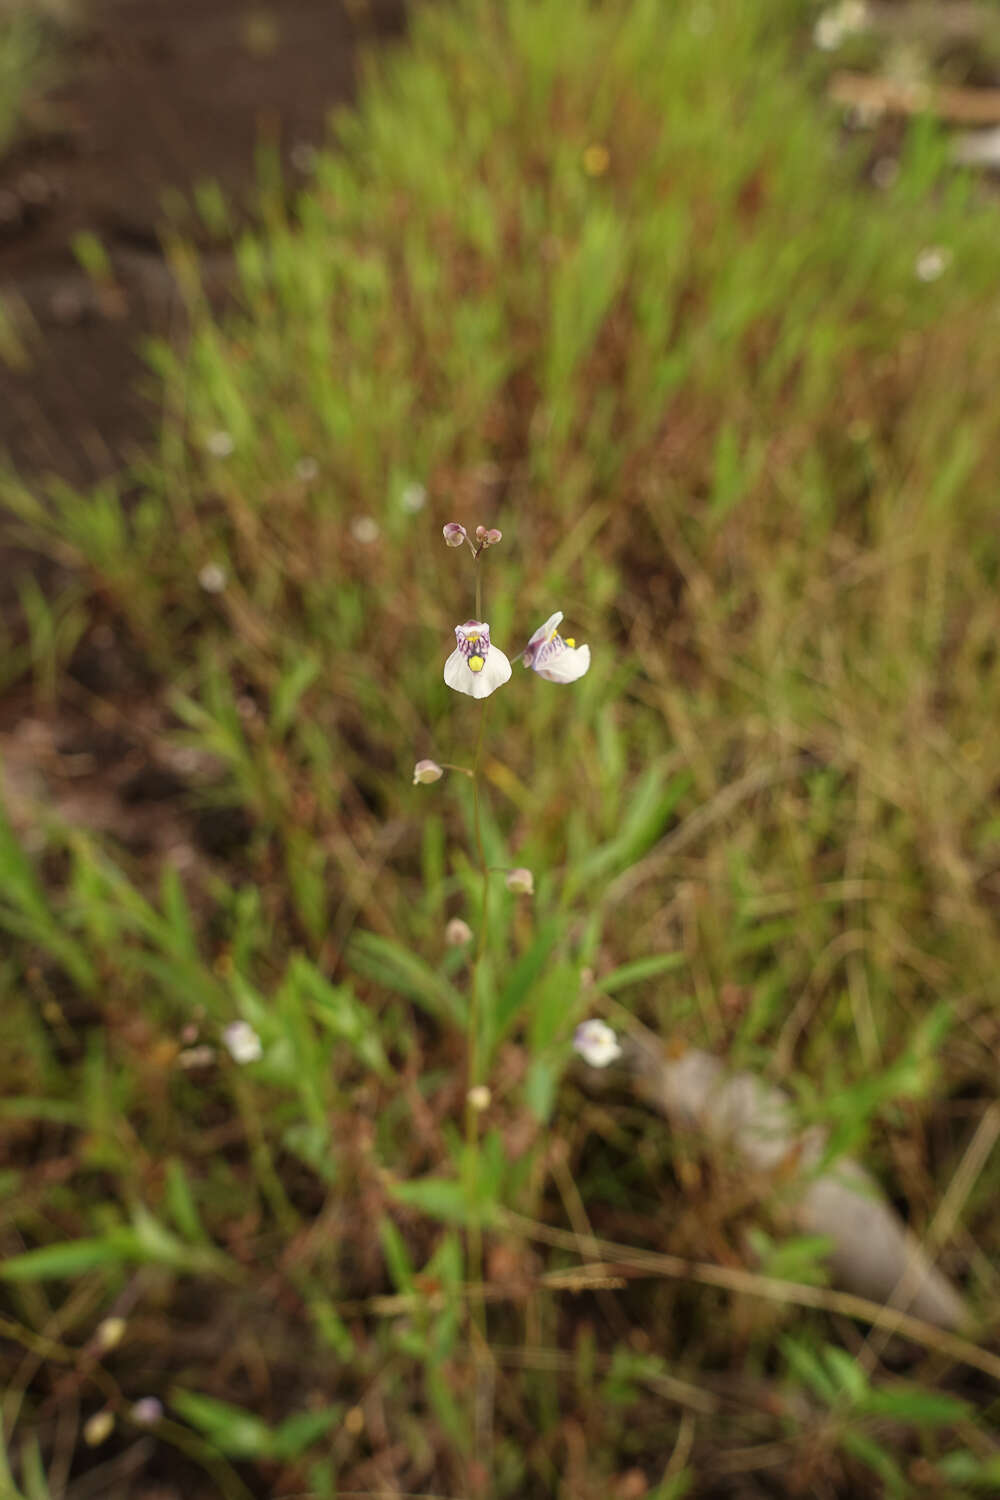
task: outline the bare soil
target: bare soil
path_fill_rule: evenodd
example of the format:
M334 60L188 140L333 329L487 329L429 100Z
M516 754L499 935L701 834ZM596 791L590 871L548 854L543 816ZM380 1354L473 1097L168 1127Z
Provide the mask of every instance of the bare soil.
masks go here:
M166 204L213 178L239 210L249 212L255 180L255 150L265 142L280 148L290 185L301 179L302 147L322 140L328 111L354 93L359 48L399 35L404 24L402 0L281 0L269 9L240 0L90 0L79 28L67 41L59 86L35 107L33 127L0 162L0 297L29 329L30 365L17 371L0 364L0 448L21 472L53 474L83 484L117 469L149 434L155 410L143 392L143 364L138 350L145 335L169 332L178 312L158 242ZM99 296L72 252L72 239L87 230L102 240L115 270L115 294ZM215 245L216 265L224 278L226 246Z

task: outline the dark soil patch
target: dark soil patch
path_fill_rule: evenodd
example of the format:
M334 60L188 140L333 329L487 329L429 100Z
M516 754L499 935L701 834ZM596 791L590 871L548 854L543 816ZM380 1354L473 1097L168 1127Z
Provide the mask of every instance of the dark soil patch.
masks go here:
M247 213L255 183L255 149L264 142L279 147L291 185L301 178L302 146L322 140L328 110L354 93L358 48L399 34L403 23L403 0L283 0L269 8L235 0L91 0L82 29L69 41L61 88L46 100L45 127L20 142L0 165L0 298L18 310L29 331L30 367L17 372L0 365L0 448L23 473L52 473L78 484L112 472L150 435L155 410L140 391L143 366L137 348L145 335L171 332L178 308L158 247L166 195L189 195L197 183L215 179L239 212ZM109 253L119 291L99 297L71 251L71 241L81 230L97 234ZM225 281L225 248L216 268Z

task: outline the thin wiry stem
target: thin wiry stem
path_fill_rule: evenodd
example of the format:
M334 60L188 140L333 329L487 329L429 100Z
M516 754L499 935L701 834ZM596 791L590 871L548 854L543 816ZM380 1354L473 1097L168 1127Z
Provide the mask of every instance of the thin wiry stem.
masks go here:
M488 703L486 699L482 705L473 771L474 834L481 878L481 906L475 959L472 972L468 1027L468 1063L465 1118L467 1159L466 1166L471 1211L467 1234L467 1275L471 1292L469 1305L470 1339L476 1373L474 1420L476 1431L475 1453L482 1455L488 1445L488 1434L482 1419L485 1403L479 1399L490 1376L491 1364L488 1347L482 1276L482 1236L477 1217L479 1202L479 1121L472 1092L479 1082L480 1002L480 972L487 942L489 873L482 836L480 776ZM477 613L479 575L477 570Z

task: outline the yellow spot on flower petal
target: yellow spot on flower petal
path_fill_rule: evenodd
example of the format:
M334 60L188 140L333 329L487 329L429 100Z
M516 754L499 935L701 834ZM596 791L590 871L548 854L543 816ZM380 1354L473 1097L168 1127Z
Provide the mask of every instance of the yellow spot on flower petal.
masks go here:
M468 659L468 663L470 670L476 673L480 672L484 666L484 658L477 655L473 655Z
M575 648L576 643L575 638L567 637L565 643L569 648Z

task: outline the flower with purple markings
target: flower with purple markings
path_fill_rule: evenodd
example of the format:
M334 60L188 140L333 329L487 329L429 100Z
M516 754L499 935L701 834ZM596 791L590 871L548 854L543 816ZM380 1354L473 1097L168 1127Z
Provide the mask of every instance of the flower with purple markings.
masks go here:
M590 645L577 646L573 638L563 638L558 631L558 627L563 618L563 612L557 611L533 634L523 653L524 664L545 679L559 683L570 683L582 677L590 667Z
M444 665L444 682L455 690L478 699L487 697L510 679L512 671L509 660L501 650L490 642L489 623L470 620L455 628L457 646Z

